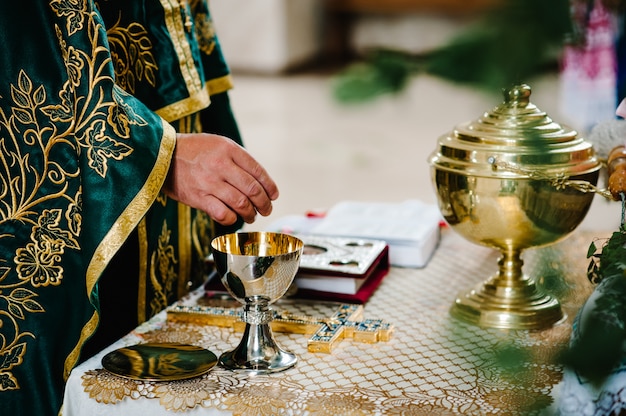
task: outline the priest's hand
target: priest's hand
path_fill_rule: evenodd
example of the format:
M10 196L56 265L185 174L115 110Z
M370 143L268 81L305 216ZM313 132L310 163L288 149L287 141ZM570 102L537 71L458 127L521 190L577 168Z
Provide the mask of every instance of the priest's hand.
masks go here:
M226 137L204 133L179 133L173 158L163 190L169 197L195 208L205 211L214 220L224 225L234 224L239 214L246 223L253 223L257 213L266 216L272 212L272 203L279 195L277 186L265 170L245 149Z
M608 182L608 188L612 196L616 200L621 200L621 194L626 195L626 149L624 145L618 146L611 150L608 157L608 173L609 177Z

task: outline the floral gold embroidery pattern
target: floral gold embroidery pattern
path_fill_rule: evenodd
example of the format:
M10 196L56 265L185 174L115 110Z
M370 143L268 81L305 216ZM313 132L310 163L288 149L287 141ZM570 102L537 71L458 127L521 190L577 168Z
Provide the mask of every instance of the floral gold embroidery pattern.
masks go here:
M204 259L210 255L210 244L212 239L215 234L215 227L212 219L203 211L197 211L192 226L192 239L194 248L199 256Z
M113 78L106 75L110 57L101 39L102 28L87 9L88 2L76 0L51 0L50 5L57 16L65 19L64 27L54 26L68 78L58 91L48 92L43 85L37 85L23 69L10 86L11 96L0 98L8 101L11 110L8 114L0 107L0 224L14 230L13 225L30 229L29 240L24 246L16 248L12 264L5 258L0 269L0 323L3 330L0 342L0 391L20 389L20 383L12 371L26 360L27 344L37 338L36 334L23 329L22 322L33 319L32 314L47 312L39 298L38 289L60 287L64 282L63 262L68 254L76 255L81 249L78 239L82 229L82 191L79 176L81 172L78 161L82 151L87 154L88 168L101 177L106 177L110 161L122 160L133 152L133 148L119 139L130 137L129 126L146 124L144 120L132 111L124 101L125 93L118 88L112 97L107 97L101 84L109 84L113 89ZM84 47L71 44L71 37L79 32L88 34L89 40ZM69 162L61 164L54 159L58 152L71 155ZM18 237L7 231L0 236L9 245Z
M158 246L152 255L150 265L150 281L154 290L154 297L150 302L150 306L151 310L150 317L168 306L169 302L168 299L175 289L178 277L175 266L179 262L176 258L174 248L170 240L172 231L167 228L167 223L163 222L161 234L158 239Z
M50 4L59 17L66 17L66 30L70 36L80 31L83 27L87 4L86 2L79 0L53 0Z
M78 243L71 233L59 228L61 214L60 210L44 210L39 219L39 224L32 228L31 241L25 248L18 249L15 257L16 269L21 280L30 280L30 285L36 288L51 285L56 286L60 284L63 276L63 269L59 264L66 247L72 249L79 249Z
M137 23L132 23L127 27L121 27L118 20L111 28L107 29L107 33L111 50L111 55L114 63L116 79L116 83L129 93L134 93L136 82L145 79L152 86L156 85L156 72L158 68L156 61L151 51L152 45L150 40L144 27Z
M212 21L209 16L203 13L197 13L194 17L196 32L199 45L200 49L203 53L207 55L211 55L215 48L216 44L216 34L214 26Z

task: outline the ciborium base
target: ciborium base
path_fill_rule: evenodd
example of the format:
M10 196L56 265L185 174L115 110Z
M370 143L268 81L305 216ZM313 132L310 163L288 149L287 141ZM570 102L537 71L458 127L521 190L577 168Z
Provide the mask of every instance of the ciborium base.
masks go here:
M521 273L522 262L519 256L519 251L504 252L499 262L500 272L485 282L479 285L469 292L458 297L449 312L452 316L465 322L483 327L506 329L542 329L550 327L565 317L558 300L552 296L541 291L536 285L535 280Z
M485 282L468 293L460 295L456 300L450 311L452 316L465 322L483 327L506 329L541 329L550 327L565 317L557 299L550 295L541 293L536 287L533 281L527 280L527 285L523 287L512 288L499 286L492 281Z

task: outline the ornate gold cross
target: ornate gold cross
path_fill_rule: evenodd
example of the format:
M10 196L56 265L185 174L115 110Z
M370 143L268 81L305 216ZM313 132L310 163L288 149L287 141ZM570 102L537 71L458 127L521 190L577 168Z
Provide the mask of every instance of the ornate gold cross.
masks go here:
M291 333L297 333L311 335L308 341L308 352L314 352L331 353L335 346L344 338L351 338L357 342L372 343L390 340L394 328L391 324L379 319L363 319L363 305L349 304L333 304L335 310L330 317L318 317L273 309L274 318L270 325L273 331ZM233 300L233 306L216 306L208 304L182 305L174 305L167 310L167 319L172 322L183 322L234 328L235 331L243 332L246 324L241 320L242 310L241 306Z

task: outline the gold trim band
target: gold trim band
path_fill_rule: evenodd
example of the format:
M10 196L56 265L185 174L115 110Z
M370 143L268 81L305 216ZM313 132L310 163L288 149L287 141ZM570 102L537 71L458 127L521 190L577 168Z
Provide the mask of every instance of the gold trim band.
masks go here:
M196 112L209 106L211 101L210 98L210 94L208 84L203 89L187 98L171 104L154 111L160 116L169 122L172 122L184 117L188 116Z
M232 76L229 74L218 78L212 79L207 82L210 95L214 95L222 93L227 91L233 88L234 84Z

